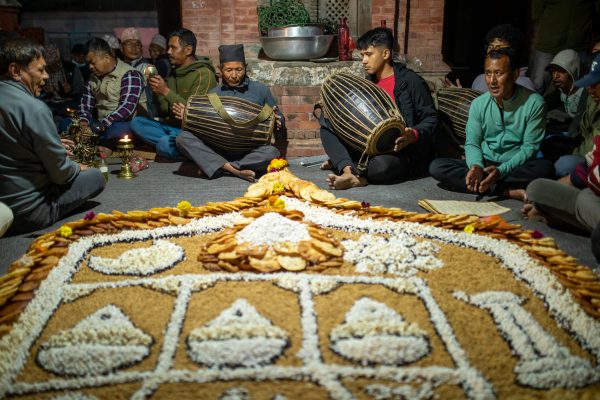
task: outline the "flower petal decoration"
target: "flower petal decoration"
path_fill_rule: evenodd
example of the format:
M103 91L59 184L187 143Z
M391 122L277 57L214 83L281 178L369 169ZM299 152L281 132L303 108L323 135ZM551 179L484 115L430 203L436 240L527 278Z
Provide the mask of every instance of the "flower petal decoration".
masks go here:
M84 218L82 219L87 220L93 220L95 217L96 216L93 210L85 214Z
M463 230L465 231L463 232L470 234L474 232L475 230L474 226L470 224L468 225L466 225Z
M188 201L184 201L186 200L182 201L177 204L177 208L183 213L185 214L190 211L190 210L192 207L191 203Z

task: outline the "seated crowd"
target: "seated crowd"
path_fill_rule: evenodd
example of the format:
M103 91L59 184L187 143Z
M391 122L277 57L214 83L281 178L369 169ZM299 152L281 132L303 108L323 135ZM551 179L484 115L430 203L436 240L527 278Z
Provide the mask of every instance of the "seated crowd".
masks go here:
M270 160L279 156L279 150L269 143L249 151L218 148L181 128L189 98L193 95L206 95L212 99L229 95L274 110L276 133L285 128L285 119L267 85L248 78L243 45L220 45L218 66L215 70L210 59L196 54L196 36L186 28L174 31L167 37L156 35L150 44L151 61L143 58L139 32L134 28L124 29L119 42L115 37L95 38L73 48L73 62L63 60L55 46L42 46L19 35L3 39L0 45L0 97L13 100L0 105L0 234L29 232L46 227L63 218L103 190L105 184L101 172L70 160L73 143L57 133L68 128L71 119L58 111L59 98L73 104L80 122L98 135L105 152L110 152L126 133L140 144L154 147L158 158L182 162L180 172L212 179L227 173L251 182L264 171ZM347 143L324 113L320 118L320 139L328 159L320 168L333 170L325 179L330 188L338 190L367 185L393 183L431 175L445 189L481 195L500 196L522 200L525 218L545 218L548 223L570 226L592 232L594 254L600 258L600 54L584 75L578 52L568 49L556 53L545 68L553 84L539 93L524 72L520 32L507 25L496 26L487 34L483 74L476 79L472 86L483 93L472 102L467 120L463 159L436 158L436 139L441 125L429 86L422 77L393 59L393 35L388 28L376 28L362 35L356 43L368 79L389 95L407 123L390 152L370 157L366 163L360 163L361 153ZM547 124L551 115L559 115L562 121Z

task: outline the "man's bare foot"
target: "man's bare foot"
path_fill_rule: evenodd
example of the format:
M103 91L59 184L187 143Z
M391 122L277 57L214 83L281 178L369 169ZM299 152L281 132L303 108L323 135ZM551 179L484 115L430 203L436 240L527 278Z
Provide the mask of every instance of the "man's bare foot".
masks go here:
M320 165L320 169L323 170L333 170L333 165L331 161L332 160L326 160Z
M255 172L251 170L238 170L236 169L235 171L231 171L231 173L240 178L250 182L255 182Z
M547 223L546 219L543 214L538 211L532 203L525 203L521 209L521 212L524 218L533 221L538 221L543 223Z
M341 175L329 174L326 180L330 188L337 190L342 190L354 187L359 187L366 186L368 181L363 177L358 177L350 173L345 173Z
M504 195L507 197L525 202L527 201L527 194L525 190L526 189L509 189L505 190Z

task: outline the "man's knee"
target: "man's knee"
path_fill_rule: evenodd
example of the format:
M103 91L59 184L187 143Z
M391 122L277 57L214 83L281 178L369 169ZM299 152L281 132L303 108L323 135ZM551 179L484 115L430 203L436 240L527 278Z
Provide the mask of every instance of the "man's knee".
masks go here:
M267 157L270 159L278 158L280 155L280 153L278 149L273 146L266 146L265 153L266 157Z
M11 225L14 219L14 216L11 209L3 203L0 202L0 237L2 237L6 232Z

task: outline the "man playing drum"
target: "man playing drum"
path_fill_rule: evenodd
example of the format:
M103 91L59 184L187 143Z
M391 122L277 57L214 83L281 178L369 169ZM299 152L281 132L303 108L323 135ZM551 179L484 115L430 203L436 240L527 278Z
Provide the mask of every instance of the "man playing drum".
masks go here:
M181 132L180 123L177 119L176 113L178 109L184 108L190 95L204 95L217 84L214 67L207 57L196 57L196 38L193 32L186 29L179 29L170 34L168 40L168 56L173 67L166 82L160 75L154 75L147 80L153 92L158 95L160 116L166 117L164 123L159 122L152 119L142 117L134 119L130 126L137 137L149 144L156 146L157 156L169 159L179 159L181 155L175 145L175 138Z
M329 158L320 168L331 169L338 173L328 175L327 182L332 189L346 189L359 186L364 186L368 183L387 183L404 179L425 175L433 154L433 142L438 122L437 113L427 83L418 75L404 65L392 62L393 36L391 30L384 28L377 28L367 32L358 39L358 47L362 56L362 64L369 75L369 79L387 92L397 105L406 123L406 127L402 135L396 139L392 154L383 154L372 157L368 162L366 170L360 173L355 166L362 153L347 145L334 131L327 118L321 118L321 126L320 135L323 146Z
M279 151L272 145L260 146L248 152L231 151L211 148L199 138L190 132L182 131L176 139L176 144L179 151L194 162L199 168L198 173L211 179L225 172L253 183L257 172L264 172L272 159L279 156ZM219 69L222 76L222 84L214 88L210 92L222 96L231 96L240 98L262 106L266 104L272 107L276 114L276 124L279 129L283 126L283 118L277 109L275 99L266 85L250 79L246 75L246 65L243 44L223 45L219 46L220 62ZM183 110L180 110L180 117L183 118Z
M546 110L543 98L535 92L516 84L519 74L514 51L510 48L489 51L485 61L485 78L490 92L481 95L472 102L466 127L465 160L438 158L430 164L430 174L449 190L504 196L524 200L526 195L524 190L528 183L537 178L551 178L555 172L551 161L535 158L541 141L544 135Z

